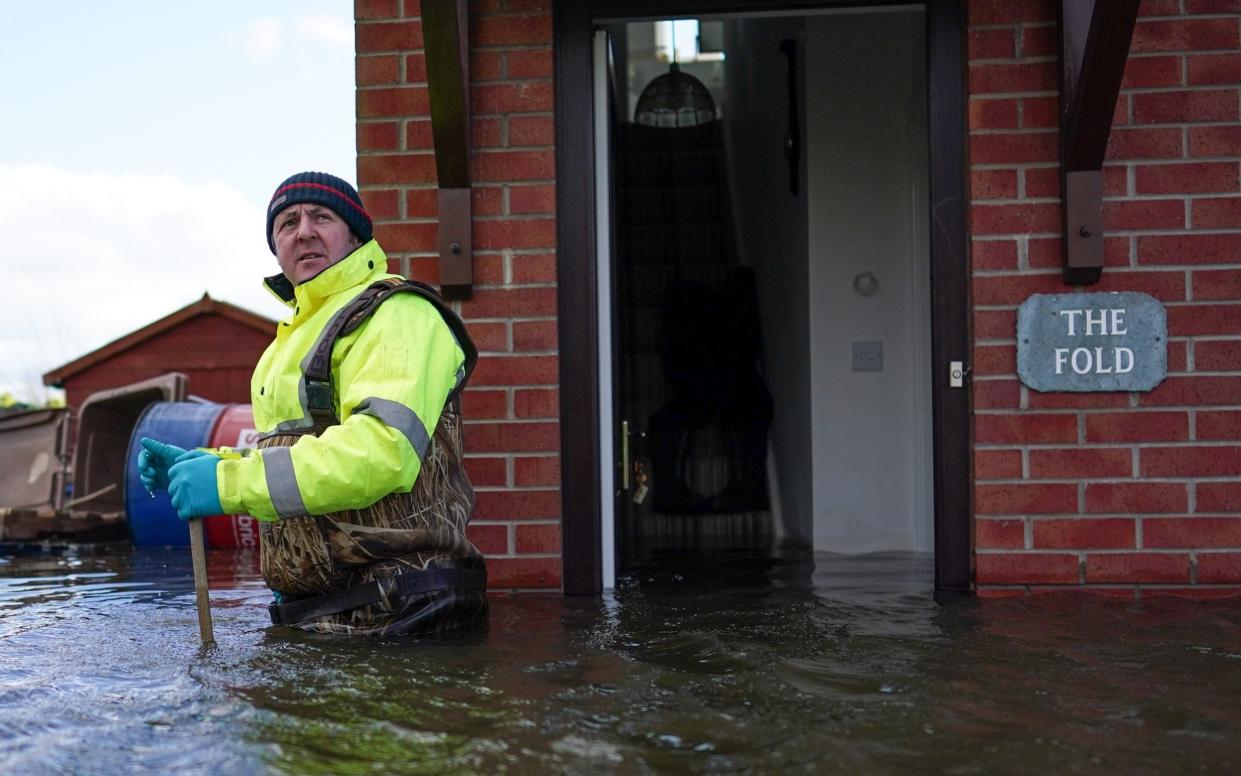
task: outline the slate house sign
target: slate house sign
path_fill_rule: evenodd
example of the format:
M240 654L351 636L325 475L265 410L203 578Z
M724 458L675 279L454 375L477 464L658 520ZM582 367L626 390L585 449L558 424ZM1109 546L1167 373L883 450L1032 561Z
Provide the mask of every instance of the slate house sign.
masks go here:
M1165 308L1150 295L1134 292L1030 296L1019 308L1017 330L1017 369L1021 381L1030 388L1043 392L1151 391L1167 374L1167 321Z

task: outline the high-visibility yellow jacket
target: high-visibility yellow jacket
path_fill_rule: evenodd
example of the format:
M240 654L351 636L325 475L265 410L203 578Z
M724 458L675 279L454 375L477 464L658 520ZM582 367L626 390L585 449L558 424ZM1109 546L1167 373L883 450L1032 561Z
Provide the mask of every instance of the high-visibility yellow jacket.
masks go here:
M464 378L465 353L433 304L413 293L388 298L359 328L339 338L331 354L331 374L336 415L340 422L317 434L306 433L292 447L273 447L242 456L224 454L216 472L222 511L268 520L365 508L390 493L411 491L448 395ZM268 288L292 309L292 316L277 325L276 337L261 358L252 377L251 392L256 428L261 434L309 432L311 424L303 365L334 316L374 281L397 276L387 272L387 257L374 239L311 279L293 288L280 275L267 279Z

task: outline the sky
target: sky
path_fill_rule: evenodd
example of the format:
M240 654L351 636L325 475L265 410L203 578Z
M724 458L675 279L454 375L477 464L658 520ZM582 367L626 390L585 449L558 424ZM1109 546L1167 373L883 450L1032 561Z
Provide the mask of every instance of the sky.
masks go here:
M278 183L294 172L323 169L355 183L352 0L213 0L207 3L73 0L52 3L0 0L0 333L0 391L37 404L50 397L41 375L192 303L205 293L274 319L284 316L284 308L262 288L261 278L279 271L264 237L266 203Z

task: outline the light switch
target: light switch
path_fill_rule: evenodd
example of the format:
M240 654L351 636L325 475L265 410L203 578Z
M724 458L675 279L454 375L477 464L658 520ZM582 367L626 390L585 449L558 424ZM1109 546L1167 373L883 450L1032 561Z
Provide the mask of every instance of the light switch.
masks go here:
M852 371L856 372L867 371L883 371L883 341L854 341L852 345Z

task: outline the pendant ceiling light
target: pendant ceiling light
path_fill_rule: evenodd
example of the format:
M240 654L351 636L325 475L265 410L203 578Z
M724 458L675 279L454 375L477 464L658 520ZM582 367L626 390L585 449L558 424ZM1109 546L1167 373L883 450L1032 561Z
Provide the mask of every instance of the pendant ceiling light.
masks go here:
M716 119L715 103L710 93L698 78L681 70L676 60L675 42L672 49L673 57L669 72L653 79L645 88L639 98L635 112L635 121L641 125L655 127L689 127L705 124Z

